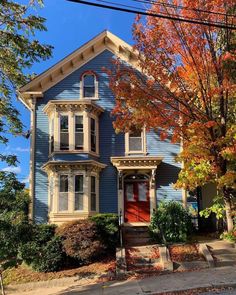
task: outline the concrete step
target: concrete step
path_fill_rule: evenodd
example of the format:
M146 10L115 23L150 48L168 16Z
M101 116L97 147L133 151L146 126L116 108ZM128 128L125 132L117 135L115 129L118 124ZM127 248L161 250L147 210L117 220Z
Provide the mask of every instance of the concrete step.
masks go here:
M174 262L174 270L183 271L188 271L188 270L190 271L198 269L208 268L209 267L207 262L205 261L195 261L189 262L185 261L187 262Z
M137 233L126 233L122 236L125 238L148 238L151 236L147 233L142 233L137 235Z
M217 241L215 242L211 242L207 243L207 246L210 247L211 250L228 249L235 248L235 244L230 242L222 241Z
M224 254L222 255L229 254L235 254L236 256L236 248L227 248L225 249L211 249L212 254L215 255L219 255Z
M127 239L124 239L124 242L126 246L131 246L129 247L134 246L145 245L150 244L150 238L131 238Z
M236 254L220 254L216 255L213 256L215 256L217 260L222 261L232 261L236 262Z
M216 267L221 267L232 266L236 266L236 261L228 260L230 261L224 260L222 261L216 261L215 263Z

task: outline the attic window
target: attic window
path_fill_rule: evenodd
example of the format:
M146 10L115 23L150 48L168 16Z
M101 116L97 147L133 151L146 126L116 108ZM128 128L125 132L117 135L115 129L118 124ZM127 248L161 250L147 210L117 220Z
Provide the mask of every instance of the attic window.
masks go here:
M97 91L97 81L96 76L94 73L90 72L87 72L83 74L82 79L82 93L81 93L83 98L97 98L98 94L97 96L98 89Z

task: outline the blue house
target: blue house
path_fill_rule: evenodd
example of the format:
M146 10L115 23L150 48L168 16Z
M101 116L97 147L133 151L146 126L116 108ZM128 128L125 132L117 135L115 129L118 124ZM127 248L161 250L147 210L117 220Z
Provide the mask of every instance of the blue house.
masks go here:
M131 224L147 224L150 220L150 215L161 199L171 199L186 202L186 193L173 187L181 167L175 161L175 157L180 151L180 145L171 143L169 139L162 141L156 132L143 129L123 134L116 134L112 124L113 120L111 112L115 105L115 98L109 87L109 79L104 69L111 67L113 58L118 58L138 69L138 59L131 46L108 31L104 31L93 39L38 76L19 90L19 97L22 102L31 112L31 150L30 173L30 191L32 208L31 213L33 219L37 222L47 222L59 224L72 220L84 218L97 213L121 213L123 222Z

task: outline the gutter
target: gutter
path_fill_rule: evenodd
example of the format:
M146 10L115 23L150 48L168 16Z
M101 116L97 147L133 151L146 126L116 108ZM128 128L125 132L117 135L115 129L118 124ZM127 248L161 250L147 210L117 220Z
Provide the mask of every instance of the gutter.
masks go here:
M31 132L30 145L30 198L31 202L30 207L29 217L33 222L34 220L34 214L35 194L35 142L36 136L35 136L36 116L36 98L32 98L32 106L31 111L30 128Z

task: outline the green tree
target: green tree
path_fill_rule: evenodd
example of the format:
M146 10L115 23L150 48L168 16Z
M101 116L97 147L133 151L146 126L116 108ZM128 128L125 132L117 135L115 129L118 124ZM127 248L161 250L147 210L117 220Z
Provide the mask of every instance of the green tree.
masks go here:
M25 189L25 185L19 182L16 177L13 173L0 172L0 262L7 266L9 262L15 262L17 258L18 250L20 245L25 242L31 237L30 233L31 227L28 221L29 198L27 189Z
M17 88L25 84L30 77L24 72L31 67L33 63L45 60L51 56L51 51L52 47L48 45L42 44L35 38L36 31L45 31L45 19L39 16L35 15L35 8L39 5L43 4L41 0L30 1L27 5L20 4L10 0L1 0L0 3L0 143L7 144L8 140L7 134L20 135L23 130L23 125L19 118L19 112L14 106L13 101ZM0 160L5 161L10 165L15 165L17 160L16 156L12 155L5 155L0 153Z

